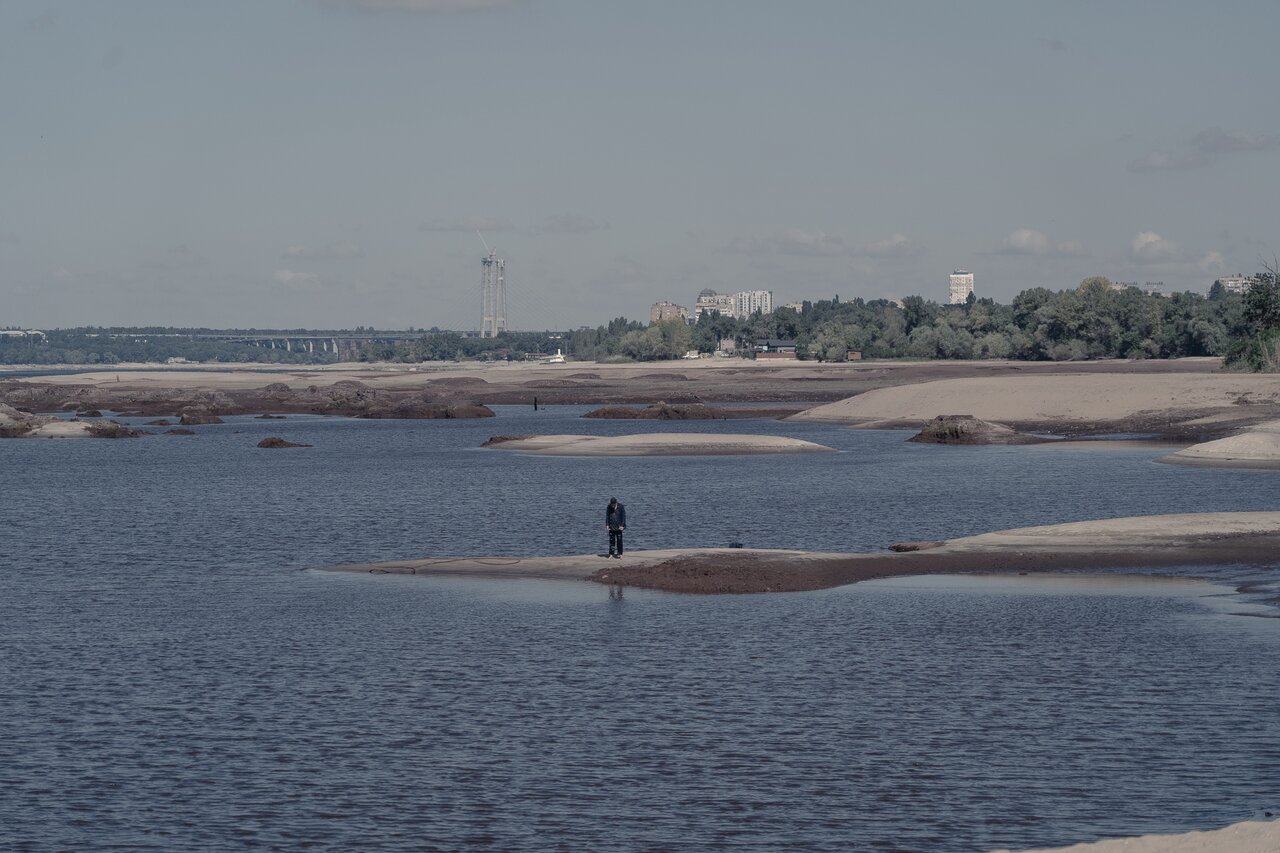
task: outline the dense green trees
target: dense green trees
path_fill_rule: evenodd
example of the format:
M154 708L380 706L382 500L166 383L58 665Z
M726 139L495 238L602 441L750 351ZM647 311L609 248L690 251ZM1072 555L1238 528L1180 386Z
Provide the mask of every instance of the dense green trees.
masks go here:
M1243 299L1242 312L1246 330L1231 346L1227 354L1226 364L1254 371L1280 372L1280 262L1274 261L1270 264L1264 264L1264 271L1254 276L1252 284Z
M801 357L834 360L855 349L868 358L1077 360L1099 358L1158 358L1229 354L1229 362L1253 369L1280 370L1280 282L1273 264L1257 277L1255 286L1243 297L1216 287L1207 298L1190 292L1157 297L1134 288L1115 290L1106 278L1091 277L1069 290L1053 291L1040 287L1022 291L1006 306L989 299L972 299L962 305L943 305L911 295L898 304L886 300L808 301L800 312L786 307L740 320L706 313L692 326L676 320L647 325L620 317L598 327L568 332L509 332L490 339L433 329L412 340L382 340L373 329L322 334L338 338L367 338L359 359L411 362L460 359L526 358L553 353L558 349L577 359L604 361L676 359L689 350L712 353L725 338L735 341L741 350L760 338L796 340ZM48 332L48 339L0 335L0 363L114 363L122 361L161 361L172 356L197 361L311 363L337 360L333 353L291 351L202 336L213 330L154 329L75 329Z

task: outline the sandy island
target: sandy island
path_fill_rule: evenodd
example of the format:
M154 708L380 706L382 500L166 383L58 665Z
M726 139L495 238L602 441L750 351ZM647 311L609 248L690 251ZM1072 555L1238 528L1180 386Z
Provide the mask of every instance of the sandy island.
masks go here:
M878 389L840 401L814 407L796 415L791 419L833 423L865 428L916 427L940 414L967 414L1025 431L1076 434L1115 432L1153 432L1169 437L1219 435L1274 417L1280 402L1280 378L1274 375L1227 373L1181 374L1088 373L1052 374L941 379Z
M567 434L505 437L496 435L483 446L535 455L592 457L773 454L816 452L837 452L832 448L809 441L779 436L739 434L655 433L612 436L594 436Z
M1202 466L1280 469L1280 419L1264 422L1251 427L1238 434L1194 445L1160 458L1160 462Z
M1143 516L1003 530L941 542L903 543L899 547L917 549L899 552L860 554L757 549L699 548L629 552L622 560L604 560L598 554L546 557L447 557L336 566L328 570L382 574L464 575L502 577L578 579L603 583L689 593L747 593L816 590L877 578L911 575L980 572L1039 572L1073 569L1191 565L1222 565L1246 562L1273 562L1280 546L1280 512L1239 512Z

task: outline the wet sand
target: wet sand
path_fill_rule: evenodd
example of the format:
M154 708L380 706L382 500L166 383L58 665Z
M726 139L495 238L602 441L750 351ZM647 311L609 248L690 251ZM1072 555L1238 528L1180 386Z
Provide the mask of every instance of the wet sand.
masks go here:
M1020 851L1020 853L1274 853L1280 849L1280 821L1246 821L1215 830L1170 834L1149 835L1130 838L1110 839L1061 847ZM1008 850L997 850L992 853L1013 853Z
M1146 568L1182 565L1223 565L1251 562L1272 563L1280 548L1280 511L1145 516L1013 529L935 543L919 543L923 550L863 554L782 550L710 548L629 552L620 560L608 560L597 554L556 557L490 558L455 557L335 566L328 570L351 572L577 579L609 584L688 593L749 593L817 590L877 578L913 575L983 572L1006 573L1117 568Z
M779 436L759 435L686 433L670 432L613 436L561 435L544 435L513 437L495 437L483 445L496 449L520 452L528 455L588 457L718 455L758 455L821 452L836 452L833 448L803 440Z

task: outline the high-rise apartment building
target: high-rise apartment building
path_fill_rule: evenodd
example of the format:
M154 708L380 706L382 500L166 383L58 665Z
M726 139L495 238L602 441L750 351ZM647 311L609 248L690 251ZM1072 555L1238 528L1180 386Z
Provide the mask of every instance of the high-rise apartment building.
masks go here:
M723 316L744 319L759 311L765 315L773 312L773 293L765 290L743 291L731 294L720 293L711 289L705 289L699 293L694 310L695 321L708 312L716 312Z
M974 293L974 276L972 272L961 270L954 270L949 277L949 294L948 303L953 305L966 303L970 294Z
M748 318L758 311L769 315L773 310L773 296L772 291L756 290L739 292L734 295L735 303L735 313L738 318Z

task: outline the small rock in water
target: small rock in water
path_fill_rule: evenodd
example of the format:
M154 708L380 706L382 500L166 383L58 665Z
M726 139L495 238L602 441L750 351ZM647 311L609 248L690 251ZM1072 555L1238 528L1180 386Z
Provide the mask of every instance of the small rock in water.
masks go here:
M256 447L270 449L308 447L313 445L298 443L293 443L278 437L268 437L258 443Z

